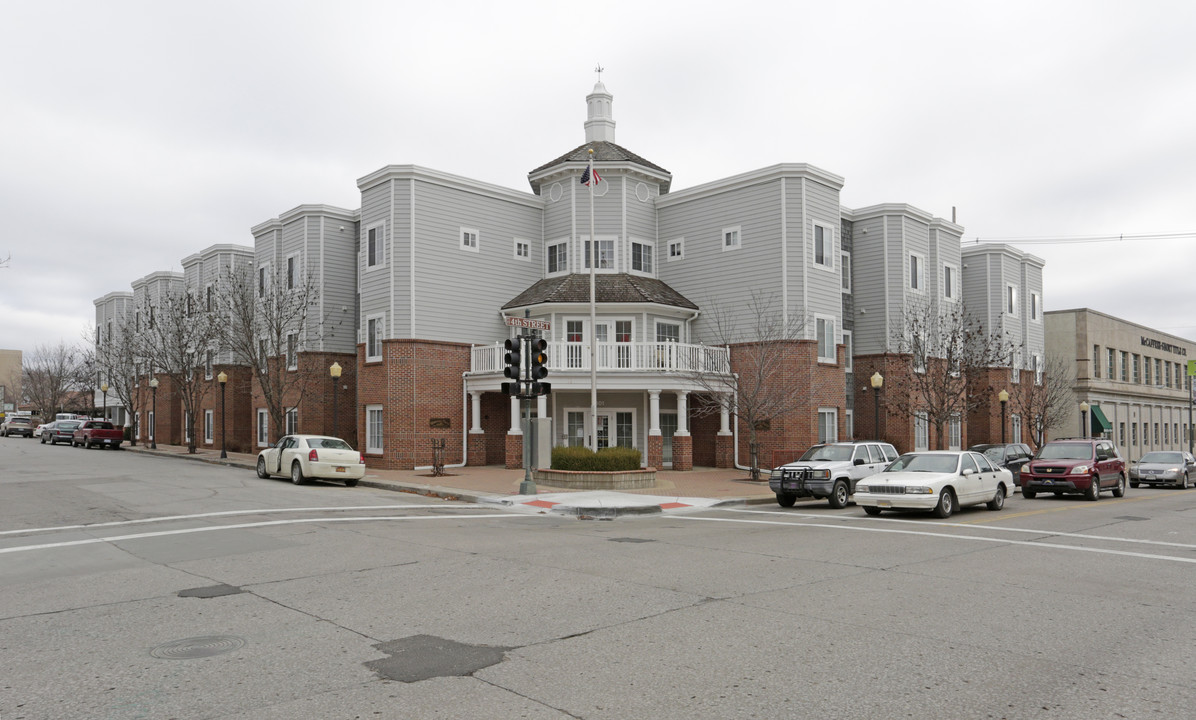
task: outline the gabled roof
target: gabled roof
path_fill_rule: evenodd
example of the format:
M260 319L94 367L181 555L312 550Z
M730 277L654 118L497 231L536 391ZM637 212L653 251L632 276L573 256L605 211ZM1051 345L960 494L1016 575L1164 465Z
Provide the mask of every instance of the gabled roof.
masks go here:
M650 303L695 310L699 307L658 279L621 273L616 274L600 273L595 275L595 303ZM571 274L562 276L542 279L504 305L502 310L547 303L589 303L589 284L590 278L588 274Z
M671 175L668 171L615 143L607 141L594 141L583 144L563 155L529 172L529 178L533 178L539 174L554 167L568 163L586 163L590 160L589 150L594 149L594 162L633 163L668 177L662 184L661 194L667 193L671 184ZM539 194L539 182L530 179L534 191Z

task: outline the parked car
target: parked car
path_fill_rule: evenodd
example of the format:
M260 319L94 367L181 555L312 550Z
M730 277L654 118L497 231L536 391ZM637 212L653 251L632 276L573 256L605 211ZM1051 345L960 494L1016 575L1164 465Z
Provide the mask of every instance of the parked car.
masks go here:
M1187 489L1190 485L1190 477L1196 474L1196 457L1185 451L1153 451L1145 454L1138 460L1132 463L1129 469L1129 483L1131 488L1138 488L1140 483L1153 484L1170 484Z
M1012 473L1015 485L1019 483L1020 468L1033 457L1033 452L1028 445L1021 443L998 443L996 444L981 444L970 446L968 450L982 453L998 466L1006 468Z
M259 452L256 467L258 477L289 476L295 485L303 484L309 478L343 480L348 487L356 486L365 473L364 455L355 450L342 439L325 436L303 435L289 435Z
M982 454L969 451L927 451L904 454L883 470L858 484L854 499L870 515L878 515L885 509L928 510L941 519L950 517L957 508L982 504L995 511L1003 508L1006 497L1012 492L1012 474L1006 469L998 467Z
M1040 492L1050 492L1056 495L1083 493L1088 500L1097 501L1103 490L1110 489L1115 497L1122 497L1126 490L1126 470L1124 461L1112 441L1102 438L1073 438L1053 440L1043 445L1033 459L1022 467L1020 481L1023 496L1031 500Z
M57 420L46 425L41 436L41 443L44 444L48 442L53 445L62 442L72 443L74 430L81 424L81 421L75 420Z
M7 438L15 435L28 437L32 437L34 429L34 425L32 417L27 415L8 415L0 426L0 434Z
M36 437L40 438L45 428L49 423L43 423L38 425L33 429L32 437Z
M781 507L792 507L798 497L827 498L831 508L846 507L859 480L879 472L890 462L898 458L898 453L891 444L878 442L856 442L852 443L832 443L815 445L805 452L799 460L774 469L770 474L769 485Z
M89 419L81 422L74 430L72 436L72 446L81 446L88 449L94 446L119 448L124 438L123 429L115 426L110 421Z

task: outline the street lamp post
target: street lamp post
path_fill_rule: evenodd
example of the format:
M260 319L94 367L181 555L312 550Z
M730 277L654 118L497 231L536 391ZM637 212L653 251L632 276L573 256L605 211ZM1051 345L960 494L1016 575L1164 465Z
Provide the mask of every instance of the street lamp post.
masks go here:
M151 442L150 449L157 449L156 440L156 395L159 382L157 378L153 377L149 382L152 392L152 404L151 421L149 430Z
M342 367L335 361L329 368L330 375L333 381L333 407L332 430L331 434L335 437L340 437L337 433L337 401L339 393L339 384L342 371Z
M225 392L228 376L222 371L217 375L217 379L220 385L221 391L221 459L227 459L225 432L225 400L226 396Z
M107 382L103 382L100 386L100 388L103 394L103 419L106 420L108 419L107 413L106 402L106 396L109 386Z
M874 425L875 439L879 440L883 439L880 428L880 414L879 410L880 406L880 392L883 386L884 378L878 370L871 376L870 381L871 386L874 392Z
M1088 437L1087 424L1088 426L1087 419L1090 407L1087 402L1083 402L1079 405L1081 413L1081 437Z
M1001 442L1002 444L1006 443L1006 405L1009 399L1009 394L1006 390L1002 389L998 395L1001 409Z

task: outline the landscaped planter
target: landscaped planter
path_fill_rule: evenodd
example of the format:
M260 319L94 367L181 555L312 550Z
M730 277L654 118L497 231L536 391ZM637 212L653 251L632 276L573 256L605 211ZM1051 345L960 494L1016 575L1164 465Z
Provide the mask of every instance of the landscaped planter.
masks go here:
M533 477L537 483L553 487L593 490L610 490L651 488L656 486L655 480L656 468L650 467L636 470L614 471L571 471L547 469L533 469Z

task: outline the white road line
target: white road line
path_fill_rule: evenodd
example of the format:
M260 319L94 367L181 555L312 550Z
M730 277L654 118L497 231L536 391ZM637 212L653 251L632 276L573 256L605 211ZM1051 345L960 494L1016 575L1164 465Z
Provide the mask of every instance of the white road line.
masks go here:
M255 528L288 524L350 522L390 520L452 520L489 518L526 519L528 515L502 514L443 516L369 516L345 518L319 518L267 521L234 525L210 526L118 536L5 548L0 549L0 554L102 543L107 543L164 536L225 530Z
M1196 544L1179 543L1162 541L1071 533L1059 531L1004 527L985 524L982 529L1016 533L1023 533L1056 537L1064 537L1165 546L1192 549L1196 549ZM800 517L827 520L842 520L866 522L907 523L923 526L927 525L962 528L979 529L977 525L962 523L939 522L923 520L904 520L896 518L859 517L840 515L825 515L794 513L782 513L787 517ZM726 509L731 512L751 513L777 515L777 511L767 511L736 509Z
M1050 543L1025 541L972 535L965 535L867 527L839 526L822 523L806 523L705 517L690 515L673 515L669 519L685 519L701 521L773 525L864 532L899 534L1020 545L1038 548L1051 548L1082 552L1087 552L1196 564L1196 558L1189 558L1114 550Z
M455 503L451 505L441 503L439 504L419 504L360 506L309 507L230 511L224 511L207 513L146 518L133 520L24 529L0 531L0 536L8 535L110 527L158 522L228 516L298 512L349 511L368 510L421 509L450 507L457 508L465 508L482 507L474 503Z

